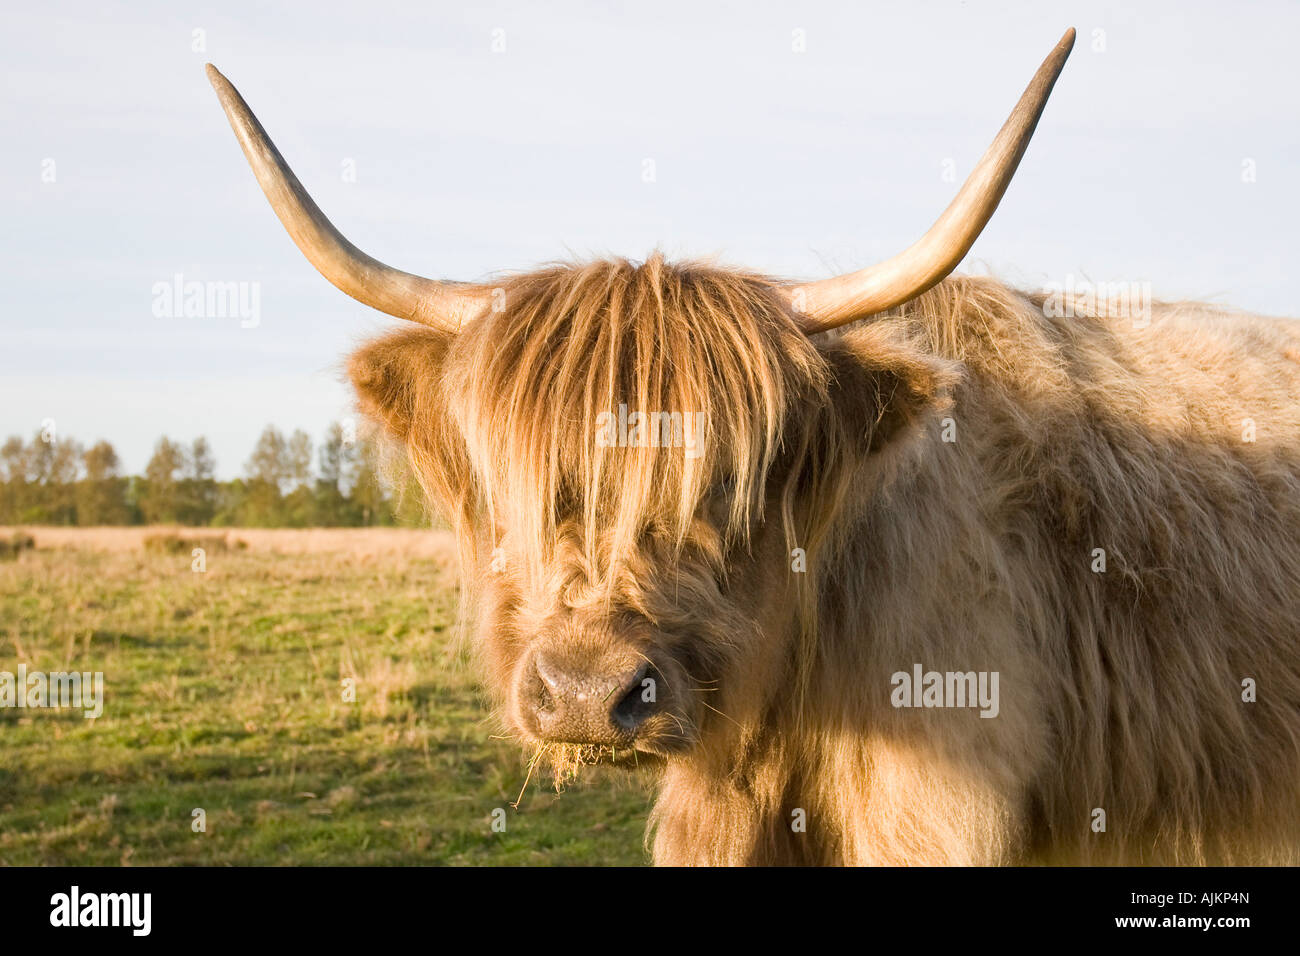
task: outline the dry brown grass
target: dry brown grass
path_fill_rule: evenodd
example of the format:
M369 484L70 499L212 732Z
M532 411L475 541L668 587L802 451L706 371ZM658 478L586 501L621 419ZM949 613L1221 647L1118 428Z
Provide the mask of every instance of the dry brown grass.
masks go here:
M202 540L199 546L220 542L228 549L291 555L322 553L343 554L362 558L418 557L448 563L456 561L456 551L451 533L444 530L390 528L242 529L187 528L182 526L90 527L0 526L0 539L8 540L12 535L25 534L33 538L37 549L70 548L112 552L145 550L151 542Z

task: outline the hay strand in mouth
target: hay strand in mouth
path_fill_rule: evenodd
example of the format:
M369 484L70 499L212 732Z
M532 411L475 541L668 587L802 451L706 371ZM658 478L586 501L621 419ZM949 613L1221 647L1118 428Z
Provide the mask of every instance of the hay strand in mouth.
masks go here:
M517 799L511 805L513 809L518 809L534 770L537 765L550 746L545 743L540 743L537 749L530 760L527 769L526 776Z
M575 781L584 767L597 765L603 762L617 763L619 758L617 748L606 745L562 743L551 742L538 744L528 762L526 776L520 791L519 798L510 805L517 810L535 770L544 758L549 763L556 793L564 792L566 784ZM636 748L625 748L624 762L629 752L635 765L639 767L639 760Z
M549 752L549 760L554 777L556 792L562 792L565 783L574 781L584 767L597 765L604 762L617 763L618 758L617 748L609 746L592 744L574 744L562 743L553 745ZM629 751L635 756L636 752L635 748L625 748L625 757Z

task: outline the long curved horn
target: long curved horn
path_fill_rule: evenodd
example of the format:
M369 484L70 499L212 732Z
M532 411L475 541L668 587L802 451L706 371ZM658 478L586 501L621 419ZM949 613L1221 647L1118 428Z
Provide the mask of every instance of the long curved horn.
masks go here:
M269 202L296 245L317 270L336 287L361 302L390 315L453 331L481 311L488 301L489 292L481 287L437 281L397 270L363 253L338 231L317 206L282 157L240 94L212 64L206 65L207 74L245 154Z
M1000 132L950 205L922 238L895 257L859 271L783 289L798 312L802 313L806 332L822 332L883 311L919 295L945 278L961 261L991 217L1010 182L1025 151L1054 84L1072 48L1076 31L1071 27L1042 64Z

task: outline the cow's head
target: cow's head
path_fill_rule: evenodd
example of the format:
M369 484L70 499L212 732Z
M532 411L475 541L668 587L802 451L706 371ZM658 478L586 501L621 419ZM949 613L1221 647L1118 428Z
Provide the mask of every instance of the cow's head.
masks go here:
M371 342L353 355L349 371L365 411L404 446L432 504L459 532L489 678L516 733L533 743L573 745L581 757L679 753L695 745L707 729L755 724L776 687L796 687L813 651L819 572L834 543L840 512L869 491L875 463L890 460L942 399L952 375L948 364L866 323L834 336L816 335L904 303L939 282L964 256L997 205L1022 155L1074 39L1070 30L1047 59L982 161L931 231L901 255L859 272L798 286L704 265L613 261L553 268L486 285L451 284L400 272L364 255L339 234L306 193L235 89L212 67L209 74L258 179L292 238L324 276L356 299L418 325Z

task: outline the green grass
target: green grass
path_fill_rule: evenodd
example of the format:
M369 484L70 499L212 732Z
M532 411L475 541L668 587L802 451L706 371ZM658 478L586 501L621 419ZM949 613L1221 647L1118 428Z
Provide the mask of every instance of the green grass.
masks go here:
M189 555L67 550L33 550L0 565L0 669L103 671L105 678L104 716L88 721L79 711L0 708L0 864L135 865L203 864L643 864L643 832L649 805L648 781L618 770L591 770L560 794L535 775L518 811L511 807L524 783L526 762L516 742L500 739L454 625L456 591L449 572L430 559L367 559L345 553L298 556L236 551L210 554L206 573L191 572ZM356 678L356 703L343 701L342 678ZM206 811L206 833L192 830L193 809ZM504 810L505 832L492 831L493 811Z

